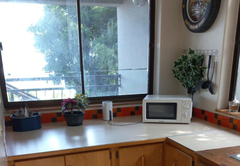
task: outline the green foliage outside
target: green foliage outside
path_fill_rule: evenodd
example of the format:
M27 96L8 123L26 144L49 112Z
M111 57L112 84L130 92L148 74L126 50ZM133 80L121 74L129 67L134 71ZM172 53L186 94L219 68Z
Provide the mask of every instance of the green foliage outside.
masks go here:
M46 64L43 69L46 72L53 78L55 84L59 84L64 76L65 82L69 87L73 86L77 88L77 93L81 93L81 88L80 57L79 35L77 10L76 6L66 6L44 5L44 15L36 24L31 26L28 30L34 34L35 42L35 48L45 56ZM112 7L87 6L83 6L80 8L81 14L81 24L82 46L82 50L85 75L102 75L117 74L118 65L117 48L117 9ZM103 84L103 81L97 77L90 77L85 80L85 86ZM87 91L88 95L92 96L98 91L106 91L106 89L99 88L101 89L92 89L92 91ZM104 82L104 84L115 84L117 83L113 78Z

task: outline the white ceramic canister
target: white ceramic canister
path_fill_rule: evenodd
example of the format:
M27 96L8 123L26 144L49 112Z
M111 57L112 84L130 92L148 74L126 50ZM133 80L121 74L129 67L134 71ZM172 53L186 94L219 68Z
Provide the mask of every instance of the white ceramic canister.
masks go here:
M103 120L107 121L112 120L113 120L113 105L112 101L104 101L102 102Z

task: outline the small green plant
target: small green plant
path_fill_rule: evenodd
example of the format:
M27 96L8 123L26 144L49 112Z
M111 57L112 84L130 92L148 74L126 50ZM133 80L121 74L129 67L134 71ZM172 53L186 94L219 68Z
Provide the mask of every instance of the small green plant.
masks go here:
M196 54L195 51L189 48L188 54L186 55L182 55L178 60L174 62L174 66L173 73L174 77L182 83L183 87L193 89L198 81L203 79L204 77L205 70L208 69L204 66L201 66L201 61L203 57L203 56Z
M88 97L83 94L76 94L75 96L76 104L79 109L84 110L89 106L90 102L91 101L87 98Z

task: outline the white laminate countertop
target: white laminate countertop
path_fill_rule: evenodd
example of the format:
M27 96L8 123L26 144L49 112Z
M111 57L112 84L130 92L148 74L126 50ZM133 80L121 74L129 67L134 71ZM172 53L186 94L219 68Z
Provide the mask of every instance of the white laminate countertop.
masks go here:
M105 121L101 119L93 120L84 120L83 125L75 127L68 127L65 122L50 123L42 124L42 129L33 131L23 132L13 132L11 127L6 127L7 152L7 156L15 156L32 154L71 149L110 144L146 140L167 137L177 142L190 149L195 151L213 149L240 145L240 134L236 131L219 126L192 117L192 122L189 124L163 124L143 123L127 126L111 126ZM122 117L114 118L114 123L117 124L131 123L141 121L141 116L131 116L127 117Z

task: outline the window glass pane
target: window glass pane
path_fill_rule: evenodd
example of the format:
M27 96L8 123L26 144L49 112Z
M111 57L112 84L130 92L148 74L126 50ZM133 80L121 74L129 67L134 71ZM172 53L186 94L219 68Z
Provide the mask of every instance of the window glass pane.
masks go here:
M134 4L131 0L81 0L80 10L81 14L81 29L79 30L78 21L77 0L0 0L0 18L1 22L0 31L0 40L3 44L2 59L7 92L7 97L9 102L25 101L51 100L72 97L77 93L83 93L82 88L80 54L82 50L83 61L84 86L85 92L89 97L110 96L116 96L138 94L147 94L148 86L148 78L149 14L147 1L139 7ZM80 51L79 36L80 30L82 38L81 41L82 49Z
M149 26L149 14L147 0L146 4L141 7L137 7L131 0L116 0L114 5L112 1L94 0L90 2L82 0L81 7L81 24L82 46L82 50L84 61L84 72L85 90L89 97L102 96L112 96L138 94L146 94L148 87L148 60Z
M79 43L78 16L77 13L77 0L38 0L34 1L22 0L16 0L12 1L0 1L0 18L1 22L0 31L0 40L3 44L3 50L2 54L4 70L8 99L10 102L17 101L47 100L52 99L62 99L68 97L73 97L76 92L81 93L81 78L79 56L80 58Z

